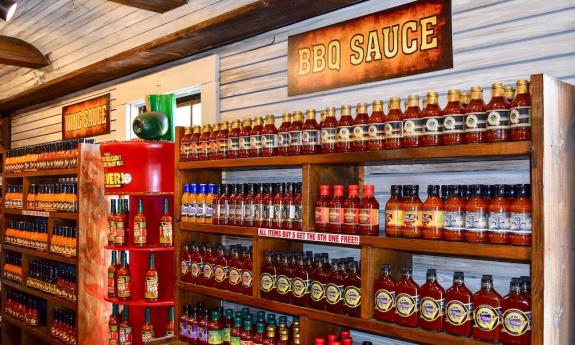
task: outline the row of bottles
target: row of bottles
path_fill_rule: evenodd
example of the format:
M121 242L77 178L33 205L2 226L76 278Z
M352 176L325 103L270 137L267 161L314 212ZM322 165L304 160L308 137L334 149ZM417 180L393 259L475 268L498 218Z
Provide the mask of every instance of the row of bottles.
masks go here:
M107 271L107 294L109 298L117 298L121 300L128 300L132 298L132 288L133 284L131 271L128 263L127 252L123 251L120 251L120 261L117 260L117 251L112 251L111 256L111 263ZM159 277L155 262L155 253L151 252L148 257L148 269L145 274L144 291L144 298L146 302L157 302L159 298Z
M52 211L63 212L78 212L78 203L77 178L73 177L68 178L61 178L58 183L44 184L31 184L27 195L26 208L30 210Z
M361 283L359 263L352 258L333 259L330 264L328 253L314 254L310 252L304 253L266 253L266 259L261 268L260 284L261 288L260 294L262 298L277 300L281 302L327 311L332 313L343 314L356 317L360 317L361 295Z
M124 306L120 312L119 305L113 304L108 323L109 329L109 345L131 345L134 340L133 328L130 322L130 312L128 306ZM147 306L144 310L145 316L140 335L142 342L150 341L158 337L170 337L175 335L174 312L173 306L168 308L168 321L165 328L162 333L160 330L155 330L151 320L151 309Z
M46 251L48 244L48 224L45 220L34 221L7 219L7 227L5 230L5 242L9 244L30 248L41 251Z
M455 272L452 286L446 290L438 284L435 269L427 269L426 282L420 286L413 280L411 267L404 267L400 281L395 281L391 274L391 265L383 264L381 276L374 282L375 300L374 318L381 321L392 322L409 327L417 327L436 332L446 332L453 335L465 337L473 336L477 340L517 345L531 344L531 294L529 277L512 278L509 294L503 297L494 289L491 275L483 275L480 290L474 294L464 285L464 272Z
M353 339L349 330L341 330L339 335L331 333L326 336L319 336L315 337L314 345L353 345ZM372 343L368 341L364 341L361 345L372 345Z
M255 316L248 307L241 310L225 309L221 307L213 310L208 310L202 302L198 302L195 306L183 305L183 312L179 320L179 339L190 344L219 344L234 345L239 344L262 345L300 345L300 329L299 320L295 318L289 326L287 316L280 316L277 320L275 314L267 314L263 311L258 311Z
M46 301L24 293L9 290L7 293L7 300L4 307L5 313L14 318L24 323L28 326L33 327L44 325L46 321Z
M65 344L70 345L77 345L77 336L76 317L74 312L59 308L54 308L53 314L53 318L52 323L50 329L50 335Z
M314 227L316 231L323 232L368 235L377 235L379 231L379 204L374 196L375 189L373 185L363 185L363 198L359 198L359 185L348 185L348 196L346 200L344 197L344 185L333 185L333 197L330 197L330 185L320 185L320 198L315 202L314 217Z
M77 227L74 225L55 225L51 239L50 246L50 252L58 254L67 257L77 257Z
M20 253L12 252L6 252L4 265L3 272L3 278L19 283L23 282L22 281L22 257Z
M23 203L23 184L8 184L6 193L4 199L4 207L10 209L22 209Z
M229 250L222 246L212 247L208 245L193 242L184 244L183 250L181 254L180 267L181 279L185 282L200 285L214 287L248 295L252 295L253 276L252 267L253 262L252 257L252 249L236 245L230 246Z
M461 91L457 89L448 89L448 104L442 109L439 105L439 93L428 91L422 111L419 95L410 95L405 102L405 111L401 110L401 97L390 97L388 114L383 113L383 100L373 101L372 114L368 116L368 103L359 103L356 108L356 115L353 119L350 105L340 106L341 117L336 121L336 108L328 107L321 115L319 124L315 109L307 109L305 117L299 111L283 114L280 127L276 128L274 115L252 119L244 119L240 126L240 120L186 129L180 144L180 161L240 158L359 151L370 151L423 146L452 145L472 143L531 140L531 100L528 80L518 80L516 96L512 93L506 95L504 83L492 83L491 99L487 105L483 100L483 87L471 86L470 99L461 97Z
M58 142L8 150L5 162L4 171L10 173L25 171L29 171L53 169L64 169L73 168L77 166L79 156L78 145L81 143L94 143L95 139L86 139L83 138Z
M72 302L77 301L76 272L75 267L70 265L57 264L44 260L30 260L28 275L26 281L27 286Z
M419 197L419 185L391 185L391 196L385 207L385 215L386 221L385 230L387 236L397 237L433 239L443 239L451 241L486 242L527 246L531 245L532 228L531 215L532 208L530 190L530 184L519 184L515 185L477 185L463 186L457 185L441 186L441 195L439 185L428 185L427 198L423 203Z

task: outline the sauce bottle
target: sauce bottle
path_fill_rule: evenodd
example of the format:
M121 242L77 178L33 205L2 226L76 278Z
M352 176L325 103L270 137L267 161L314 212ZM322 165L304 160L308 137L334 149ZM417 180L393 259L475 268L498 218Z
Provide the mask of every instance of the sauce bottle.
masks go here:
M391 97L389 101L389 112L385 118L384 129L384 149L394 149L401 148L404 134L403 121L404 123L404 115L401 109L401 98L397 97Z
M442 145L443 119L443 114L438 102L438 98L439 94L436 92L427 92L426 105L421 114L423 122L424 120L423 130L421 138L421 146L433 146Z
M208 335L209 331L208 327L209 311L206 309L197 308L199 309L198 315L198 344L208 344Z
M485 141L485 133L487 126L487 120L488 114L483 99L483 88L478 86L473 86L471 89L470 99L469 103L465 109L465 144L477 143L481 143Z
M394 237L400 237L402 228L404 223L404 217L402 205L402 185L391 185L391 197L387 202L385 208L385 231L387 236Z
M423 128L425 123L423 119L421 119L421 113L419 105L419 99L420 99L418 95L409 95L407 101L406 110L403 117L403 132L402 147L406 148L417 147L421 145L420 140L423 133Z
M265 336L265 327L266 327L265 323L261 322L257 322L259 323L256 323L256 333L254 336L253 341L253 345L263 345L264 340Z
M510 137L510 103L505 98L504 86L503 83L493 83L491 91L492 97L489 103L485 106L488 113L487 124L487 128L485 136L487 142L494 142L509 141Z
M262 142L262 149L261 156L265 157L276 156L278 155L278 131L275 125L275 119L274 115L267 115L265 118L265 124L262 130L262 134L261 138Z
M198 140L199 147L198 158L200 160L207 160L209 159L210 147L209 142L211 130L211 126L209 125L203 125L202 128L201 134Z
M131 274L130 269L127 262L127 255L125 251L121 251L121 267L117 270L116 277L116 287L117 291L116 295L119 300L129 300L131 297L132 284L131 279Z
M197 222L198 210L198 204L199 186L196 184L190 184L189 190L190 192L188 199L188 213L187 217L188 221L193 223Z
M420 199L418 193L419 186L415 185L407 185L403 187L403 193L404 195L402 204L402 208L404 216L404 221L401 230L402 236L408 238L420 238L422 235L422 210L423 204Z
M191 127L185 127L184 131L184 135L181 137L180 146L180 161L189 161L190 159L190 146L192 131L191 132Z
M344 279L343 300L343 313L348 316L356 317L360 317L361 305L361 279L358 274L358 270L359 268L356 262L351 262L348 269L347 274Z
M133 220L133 238L134 246L141 247L145 247L147 244L147 230L146 219L143 213L144 212L143 207L143 200L139 198L138 203L138 211Z
M118 199L118 212L114 218L116 225L116 233L114 245L119 246L126 246L128 241L127 242L128 233L125 228L128 226L127 217L127 210L124 210L124 204L122 199Z
M353 119L351 113L351 105L341 105L341 116L337 124L337 152L348 152L352 151L353 131Z
M220 123L212 125L212 127L211 132L209 137L209 141L208 145L209 145L208 159L211 160L217 159L218 155L219 148L218 145L218 136L221 124L218 124Z
M531 140L531 97L529 91L529 80L518 80L516 84L517 86L516 96L511 103L510 122L510 136L512 141Z
M198 187L198 191L196 199L196 218L196 223L205 223L206 213L206 207L205 209L206 202L206 198L208 191L208 186L205 184L199 184Z
M311 273L310 295L309 306L315 309L321 310L325 310L325 287L329 278L328 273L324 268L324 263L323 258L316 258L314 265L314 268Z
M203 259L203 267L202 284L209 287L214 287L214 276L215 260L215 256L211 247L206 247L204 252Z
M252 249L250 246L249 250L245 251L242 262L242 274L241 278L242 286L242 293L246 295L252 295L253 277L253 269L252 271L253 263L252 254Z
M243 345L253 345L253 338L254 336L252 328L253 327L251 319L244 319L243 323L243 327L240 334L240 344Z
M291 113L282 113L282 122L278 130L278 154L281 156L287 156L289 151L290 141L289 132L291 125Z
M190 282L194 283L198 285L204 285L204 255L200 251L199 246L194 242L191 247L190 264L189 272L190 278Z
M348 198L343 202L344 216L343 233L350 234L358 234L359 218L359 209L360 205L359 192L359 185L348 185ZM319 203L323 195L320 190L320 200L318 200ZM329 191L327 193L329 196Z
M334 233L342 233L344 215L343 210L343 191L344 185L334 185L334 195L329 204L329 221L327 225L327 231Z
M229 132L228 126L228 122L225 122L221 124L220 129L217 135L216 140L217 151L216 155L216 159L224 159L228 158L228 130Z
M372 151L383 150L385 141L385 124L386 119L383 110L383 100L374 100L372 106L372 113L369 119L369 125L367 130L368 140L368 150Z
M304 258L300 256L298 259L297 264L293 272L293 278L291 281L291 288L293 303L298 306L307 307L309 303L310 284L310 280L309 273L304 263Z
M325 286L325 293L326 299L325 310L329 312L338 314L342 313L343 301L343 289L345 282L345 278L343 274L343 268L337 260L332 260L331 267L331 272L330 272L327 284Z
M249 139L250 153L250 157L262 157L262 139L263 121L263 117L257 117L253 120L253 124L250 133Z
M267 326L266 329L266 336L263 343L265 345L277 345L276 338L275 326Z
M240 226L244 226L246 223L246 200L248 184L237 184L237 195L235 201L235 225Z
M193 126L191 129L191 135L188 143L187 144L187 150L189 150L188 160L191 161L196 161L200 158L198 157L199 153L199 139L201 135L201 126Z
M240 257L239 249L233 249L231 259L229 264L229 268L228 281L230 291L235 292L241 293L242 291L241 281L242 275L242 265L243 263Z
M510 216L511 220L510 233L509 235L511 244L515 245L530 246L532 239L532 208L530 188L530 184L519 184L514 186L516 197L512 202L510 206Z
M292 303L291 284L293 270L290 266L288 255L284 255L282 258L277 270L276 287L277 297L278 301L289 304Z
M442 239L443 235L443 212L444 204L439 195L440 189L440 185L429 185L427 190L428 198L424 203L422 209L422 231L424 239Z
M119 345L119 325L118 304L113 304L112 312L109 318L108 324L109 330L109 345Z
M227 153L226 158L231 159L235 159L240 157L239 134L240 136L240 120L235 120L231 122L231 127L229 130L227 137Z
M504 297L501 302L502 314L502 329L500 335L500 342L506 345L526 345L531 344L531 303L521 291L521 284L519 278L513 278L511 281L509 294Z
M220 311L214 309L211 314L211 318L209 321L207 326L208 330L208 344L224 344L224 326L221 317Z
M155 267L155 255L153 252L149 254L149 266L147 271L145 275L145 298L146 302L154 302L158 301L159 293L159 285L158 272Z
M494 289L491 275L483 275L481 281L481 288L473 297L473 304L475 308L474 313L474 318L473 337L478 340L492 342L498 342L500 337L501 325L501 307L502 297Z
M229 264L227 256L225 254L225 250L223 246L219 246L217 250L217 254L214 259L214 279L213 286L220 289L229 289Z
M169 211L169 201L165 197L163 205L163 212L160 218L159 223L160 221L159 228L159 246L167 246L169 247L173 245L173 237L172 218Z
M445 331L450 334L459 336L470 337L472 330L472 313L473 309L472 298L472 294L467 288L464 283L464 272L454 272L453 285L446 291L445 300L446 305L445 312L446 318L445 327Z
M252 120L248 118L243 120L242 127L240 132L238 141L239 145L239 158L246 158L250 157L251 149L250 137L251 133L252 125Z
M394 322L401 325L411 327L417 327L418 323L419 292L419 287L412 277L412 271L411 267L404 267L402 270L402 277L396 286L396 312Z
M247 193L244 199L244 215L245 219L244 224L246 226L254 226L255 214L255 196L256 186L252 183L247 184Z
M114 249L111 253L111 263L107 270L107 294L109 298L112 298L116 297L116 273L118 269L117 258L117 253Z
M482 193L479 185L472 185L470 188L471 195L465 206L465 240L469 242L488 242L487 219L487 202Z
M337 140L338 136L337 121L335 116L336 110L334 107L327 107L325 113L326 111L326 116L324 121L322 121L321 130L321 149L322 153L333 153L337 152Z
M356 107L356 116L353 122L353 128L351 137L352 139L352 151L368 151L369 131L368 133L369 125L369 116L367 112L368 103L358 103Z
M116 213L116 199L111 199L111 210L109 214L107 215L108 231L108 245L113 245L115 240L116 234L116 223L114 219L115 219Z
M279 185L278 183L270 183L272 184L267 184L268 186L267 192L263 200L264 206L264 210L263 212L265 216L264 218L263 227L272 228L274 220L274 211L273 196L277 193Z
M133 329L129 321L129 306L124 306L122 310L122 321L119 326L119 345L131 345L133 340Z
M151 312L149 307L145 307L145 321L143 325L142 324L141 336L142 342L147 342L151 341L154 337L154 331L153 326L151 323Z
M374 185L363 185L363 198L359 205L359 209L358 226L360 235L365 235L374 236L378 234L379 230L379 204L374 196Z
M302 189L302 182L295 183L293 203L294 207L294 214L292 226L292 230L302 230L302 216L303 212L302 205L303 200Z
M261 287L260 296L265 299L276 299L277 294L275 290L276 286L277 270L271 253L266 253L266 260L261 269L260 286Z
M449 196L444 205L443 219L444 221L444 239L451 241L463 241L465 238L465 201L462 197L461 185L452 185L447 188L449 188Z
M266 184L257 184L257 191L255 196L253 200L254 208L254 217L253 226L258 227L262 227L267 216L265 213L266 200L266 195L268 192Z
M374 305L374 317L376 320L388 322L393 322L395 313L396 313L395 308L396 287L397 283L391 275L391 266L388 264L383 264L381 270L381 274L374 283L375 298Z
M461 104L461 94L459 89L448 89L448 103L443 111L443 143L446 145L456 145L464 143L465 123L465 110Z
M437 281L436 269L428 269L426 275L426 282L421 286L420 291L421 302L420 309L420 315L419 326L424 329L437 332L442 332L444 327L444 301L445 291Z
M510 217L510 208L511 202L506 196L504 185L494 185L494 197L490 200L488 208L488 225L489 231L488 235L490 243L504 244L509 243Z
M286 183L278 183L277 189L275 193L272 198L273 208L273 222L272 227L278 229L282 229L286 221L287 215L287 209L286 204L284 204L285 195L285 191Z
M238 189L237 191L237 185L235 184L231 184L229 185L228 186L228 195L226 200L227 202L225 218L225 223L231 225L235 225L235 219L236 221L235 215L236 207L235 207Z
M320 127L316 120L316 111L313 109L308 109L306 112L306 119L303 125L301 134L302 140L302 154L316 154L321 152L320 137Z
M289 144L288 155L302 155L302 140L303 118L303 114L299 111L295 111L293 114L289 132Z

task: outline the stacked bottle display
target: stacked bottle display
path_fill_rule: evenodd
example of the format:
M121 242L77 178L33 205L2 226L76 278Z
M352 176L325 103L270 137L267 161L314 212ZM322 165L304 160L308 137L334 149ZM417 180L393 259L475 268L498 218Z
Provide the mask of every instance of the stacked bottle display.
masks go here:
M275 300L286 303L356 317L360 317L361 297L361 283L359 263L352 258L335 259L330 261L327 253L313 255L310 251L305 253L267 253L265 261L261 268L260 284L261 288L260 294L262 298Z
M44 260L30 260L28 275L26 281L26 285L31 288L36 289L48 294L73 302L77 302L76 271L74 266L61 264L57 264Z
M120 250L120 259L118 262L117 251L112 251L111 256L111 263L107 271L107 294L109 298L117 298L120 300L131 300L133 292L132 289L133 285L132 276L128 259L127 252ZM148 253L148 268L145 274L144 291L144 298L146 302L157 302L159 298L159 276L156 268L155 253Z
M23 186L20 184L8 184L6 193L4 199L4 207L8 209L22 209L23 203Z
M60 178L57 183L35 185L31 183L26 202L26 208L30 210L52 211L63 212L71 212L73 213L78 212L77 178L73 177L68 178Z
M53 313L53 318L50 329L50 335L57 339L65 344L72 345L77 345L77 338L76 317L74 312L63 309L58 308L54 308Z
M50 246L50 252L58 254L67 257L77 257L77 227L74 225L55 225L51 239Z
M3 276L4 278L17 283L22 283L22 257L20 253L12 252L6 252L5 257L5 261L3 271Z
M46 320L46 301L24 293L8 290L7 293L7 299L4 310L8 315L22 322L31 327L41 326L45 324Z
M485 105L483 98L483 87L473 85L469 94L453 89L448 90L448 104L442 109L438 104L438 92L427 92L422 110L419 95L408 95L405 110L401 109L402 98L390 97L388 113L384 113L382 100L373 101L372 114L368 116L368 103L359 103L356 107L356 116L352 118L352 106L341 105L339 121L336 117L336 109L330 106L322 113L318 124L316 110L308 109L305 115L298 111L283 114L280 127L276 128L274 115L246 119L212 125L197 126L186 129L180 144L180 161L209 160L341 152L368 151L426 146L470 144L488 142L521 141L531 139L531 100L528 80L518 80L516 92L510 91L506 93L504 83L493 83L491 89L491 100Z
M236 184L185 184L182 197L181 222L202 223L209 223L227 225L263 227L271 228L301 230L302 224L302 183L258 183Z
M95 139L76 139L74 140L64 141L8 150L4 168L4 172L11 173L25 171L29 171L55 169L64 169L75 168L78 163L79 154L78 147L79 143L95 143Z
M9 244L30 248L41 251L47 251L48 235L48 225L47 221L40 220L38 221L28 221L9 219L7 221L7 227L5 230L5 242Z
M118 304L113 304L108 323L109 333L109 345L130 345L134 340L134 335L133 328L130 322L130 311L129 306L124 306L120 312ZM142 341L145 342L150 341L158 337L170 337L175 335L174 312L173 307L169 307L167 316L168 321L163 332L161 332L153 327L151 319L151 309L147 306L144 310L144 323L142 327L140 336Z
M191 305L184 305L182 314L179 319L179 339L190 344L238 344L267 345L301 345L299 319L294 318L290 326L287 316L280 316L276 319L276 314L267 314L263 311L259 311L254 315L248 307L241 310L225 309L221 307L213 310L208 310L202 302L198 302L195 306Z
M239 245L231 245L228 250L222 246L212 247L205 244L199 244L192 242L184 245L181 255L180 262L180 267L181 279L183 282L223 289L252 296L253 274L252 266L253 264L251 247L247 248Z
M530 184L519 184L515 185L472 185L468 186L452 185L447 186L429 185L427 189L427 200L423 203L419 197L419 185L392 185L391 190L391 196L385 207L386 235L393 237L420 238L436 240L443 239L451 241L486 242L527 246L531 245L532 228L531 219L531 205Z

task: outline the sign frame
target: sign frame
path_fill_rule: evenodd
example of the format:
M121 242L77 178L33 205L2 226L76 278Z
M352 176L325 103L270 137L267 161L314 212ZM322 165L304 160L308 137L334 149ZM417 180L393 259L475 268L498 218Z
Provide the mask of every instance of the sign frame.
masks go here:
M67 140L81 138L85 138L109 134L111 133L111 93L102 95L78 102L68 105L62 107L62 140ZM72 111L76 112L80 111L84 112L86 109L90 109L89 105L94 103L96 106L106 104L106 121L102 124L85 128L70 130L66 130L66 116Z

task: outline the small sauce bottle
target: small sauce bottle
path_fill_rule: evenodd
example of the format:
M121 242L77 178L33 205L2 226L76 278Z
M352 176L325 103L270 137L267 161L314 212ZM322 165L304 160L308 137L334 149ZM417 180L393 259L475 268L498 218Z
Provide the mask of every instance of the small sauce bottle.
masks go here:
M419 293L419 287L412 277L412 271L411 267L404 267L402 270L402 277L396 286L396 312L394 322L401 325L409 327L417 327L418 323Z
M494 197L490 200L488 208L488 224L489 232L488 236L491 243L504 244L509 243L510 217L510 208L511 202L506 196L504 185L494 185Z
M365 235L374 236L378 234L379 230L379 204L374 196L374 185L363 185L363 198L360 203L359 208L359 235Z
M116 212L116 199L111 199L111 211L107 214L108 232L107 241L108 245L113 245L115 240L116 234L116 224L115 220Z
M241 281L242 273L242 261L240 257L239 249L234 248L232 251L232 255L231 259L229 263L229 267L228 282L230 291L235 292L241 293L242 291Z
M325 286L326 304L325 310L329 312L338 314L342 313L343 301L343 289L345 282L343 269L343 265L340 265L337 260L332 260L331 267L331 271L329 275L328 282Z
M211 318L208 323L208 344L224 344L224 325L221 319L221 313L217 310L213 310L211 313Z
M265 211L265 195L267 192L267 186L264 184L256 184L256 193L253 199L253 227L262 227L266 218Z
M510 111L511 105L505 98L504 86L503 83L493 83L491 91L492 97L490 101L486 106L486 109L488 113L486 135L485 133L486 142L494 142L509 141L510 137Z
M241 276L242 284L242 293L246 295L252 295L253 285L253 268L252 249L251 247L246 251L244 253L242 267L242 278Z
M278 156L278 131L275 125L275 119L274 115L267 115L265 118L265 124L262 130L261 134L262 147L261 156L263 157Z
M220 127L220 129L217 136L216 142L217 148L216 159L224 159L228 158L228 122L223 122Z
M368 151L369 131L368 133L369 125L369 116L367 112L368 103L358 103L356 107L356 116L353 121L352 142L352 151Z
M511 203L510 208L510 216L511 220L510 233L509 235L511 244L515 245L530 246L532 239L532 208L530 188L530 184L520 184L514 186L516 196Z
M265 299L276 299L276 281L277 273L276 266L273 260L273 257L271 253L266 253L266 260L263 265L261 269L260 286L260 296Z
M206 247L205 252L203 258L203 275L202 279L203 285L211 287L215 286L214 285L214 276L215 256L211 247Z
M389 101L389 112L385 118L384 127L384 149L394 149L401 148L403 140L404 132L403 123L404 125L404 115L401 109L401 98L397 97L391 97Z
M217 253L214 260L214 282L213 286L220 289L225 289L225 290L229 289L229 264L227 256L225 254L225 250L223 246L217 247Z
M359 218L359 209L360 205L359 192L359 185L348 185L348 198L344 201L343 205L344 211L344 216L343 233L348 234L358 234ZM320 192L320 200L321 198L321 190Z
M517 86L516 96L511 103L510 122L510 136L512 141L531 140L531 97L529 91L529 80L518 80L516 84Z
M214 214L213 221L214 224L226 224L227 220L228 196L229 188L229 184L219 184L219 194L214 198L213 203Z
M202 161L204 160L208 160L210 151L209 142L211 127L210 125L203 125L202 128L201 134L198 141L199 145L198 159Z
M253 120L253 124L250 132L249 141L250 153L250 157L262 157L262 139L263 121L262 117L257 117Z
M240 157L239 153L240 151L239 143L240 127L240 120L235 120L231 122L231 127L229 130L227 137L227 153L226 158L231 159L235 159Z
M402 205L402 185L391 185L391 197L387 202L385 208L385 231L387 236L394 237L401 237L401 228L403 227L404 217Z
M158 272L155 267L155 255L153 251L149 255L149 260L148 269L145 275L145 302L154 302L158 301L159 295L159 287Z
M395 307L396 287L397 283L391 275L391 265L387 264L383 264L380 275L374 283L375 298L374 303L374 318L379 321L392 322L394 321Z
M193 126L192 129L192 134L190 140L189 147L190 153L189 160L193 161L197 161L199 158L200 149L199 145L199 141L201 134L201 127L199 126Z
M348 316L356 317L360 317L361 305L361 279L358 274L358 270L359 268L356 262L351 262L348 269L347 274L344 279L343 300L343 313Z
M341 116L337 124L337 152L348 152L352 151L352 143L353 139L352 135L353 129L353 119L351 113L351 105L341 105Z
M325 310L325 286L328 280L328 273L324 269L324 263L323 258L317 258L315 261L314 268L311 273L310 277L311 281L310 286L310 295L309 306L315 309L321 310Z
M475 308L474 313L474 318L473 337L478 340L492 342L498 342L500 337L501 325L501 306L502 298L493 287L492 275L483 275L481 279L481 288L473 297L473 304Z
M295 206L294 201L295 197L294 192L294 183L288 182L286 184L285 191L282 202L284 206L285 216L282 226L283 229L293 229L294 222L295 218Z
M421 145L420 140L423 133L423 129L425 122L421 117L421 113L419 105L419 99L420 99L418 95L409 95L407 101L406 110L403 117L403 132L402 147L406 148L417 147Z
M341 233L342 231L344 215L343 205L344 185L334 185L334 193L333 197L330 201L329 206L329 221L327 225L327 231L334 233Z
M456 145L464 143L465 123L465 110L461 104L461 97L460 90L456 89L448 89L448 103L443 111L443 145Z
M208 159L211 160L217 159L219 149L218 144L218 136L221 124L218 124L220 123L212 125L212 127L211 132L208 141L209 139L208 146L209 146L208 150Z
M445 331L450 334L458 336L469 337L472 331L472 314L473 308L472 299L472 295L468 288L464 284L464 272L454 272L453 285L446 291L445 298L446 307L445 310L446 319L445 326Z
M230 344L241 344L241 340L240 338L242 326L242 317L240 316L235 316L233 326L230 331Z
M293 270L290 266L288 255L284 255L277 269L276 288L276 292L277 300L284 303L290 304L293 302L292 298L291 287L293 272Z
M439 94L436 92L427 92L426 105L421 114L423 122L424 121L422 137L421 138L421 146L435 146L442 145L443 119L443 113L438 103L438 98Z
M471 195L465 206L465 239L469 242L488 242L488 225L487 223L488 209L487 201L482 193L479 185L472 185L470 188Z
M468 144L485 142L485 133L487 126L487 120L488 114L483 99L483 88L478 86L473 86L471 89L470 100L468 105L465 109L465 143Z
M237 184L236 188L235 209L235 218L234 225L241 226L245 225L246 220L245 209L246 209L245 205L245 201L247 190L247 184Z
M509 294L504 297L501 302L502 314L502 330L500 334L500 342L506 345L527 345L531 344L531 303L521 291L521 284L519 278L513 278L511 281Z
M290 144L288 151L289 155L302 155L302 140L303 118L303 114L299 111L295 111L293 114L292 121L289 132Z
M424 329L437 332L442 332L444 328L444 303L445 291L437 281L436 269L428 269L426 275L426 282L421 286L420 291L421 302L420 309L420 315L419 326Z
M303 200L302 189L302 184L303 183L299 182L295 184L294 191L294 216L293 220L292 229L297 230L302 230L302 220L303 216L302 205Z
M296 305L306 307L309 305L310 281L310 273L305 266L304 257L300 256L298 259L297 264L293 272L293 278L291 281L291 290L293 303Z
M313 109L308 109L306 112L306 119L303 125L301 134L302 140L302 154L316 154L321 152L320 137L320 127L316 120L316 111Z
M253 341L252 341L254 336L253 331L253 327L252 320L250 319L244 319L243 323L243 327L240 334L240 344L244 345L253 345Z
M251 150L250 141L250 137L252 125L252 120L248 118L243 120L241 130L239 134L238 144L239 146L239 158L246 158L250 157L250 148Z
M335 115L336 111L334 107L327 107L325 113L326 111L326 116L324 121L322 121L321 130L321 151L324 153L333 153L337 152L337 139L338 135L337 122Z
M274 223L275 216L274 211L275 211L273 197L275 195L278 193L280 183L272 183L268 185L267 193L264 199L264 210L263 212L265 216L264 220L263 227L272 228Z
M452 185L448 187L449 189L449 196L444 205L443 219L444 221L444 239L451 241L463 241L465 238L465 201L462 197L462 193L461 186L457 185Z
M190 263L189 274L190 278L189 281L195 284L200 285L204 285L203 273L204 269L204 257L200 251L199 246L195 243L192 244L192 249L190 257Z
M278 154L281 156L287 156L289 151L289 132L291 124L291 113L282 113L282 122L278 130Z
M418 193L419 186L415 185L407 185L403 187L403 193L404 195L402 205L404 220L401 230L402 237L411 238L420 238L422 235L422 210L423 204L420 199Z
M374 100L372 106L372 113L369 119L369 124L367 132L368 138L368 150L372 151L383 150L385 141L385 122L386 118L383 109L383 100Z
M180 279L181 281L190 283L192 282L190 268L191 270L191 258L190 247L188 244L184 244L181 252L180 259Z
M440 196L440 185L429 185L427 192L428 196L422 207L422 228L423 238L437 240L443 238L443 212L444 204Z
M191 160L190 157L190 153L191 133L192 135L191 127L185 127L184 134L181 138L180 141L180 161L187 161Z

